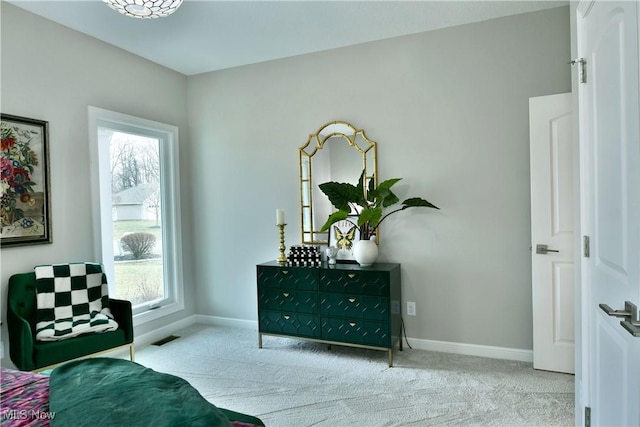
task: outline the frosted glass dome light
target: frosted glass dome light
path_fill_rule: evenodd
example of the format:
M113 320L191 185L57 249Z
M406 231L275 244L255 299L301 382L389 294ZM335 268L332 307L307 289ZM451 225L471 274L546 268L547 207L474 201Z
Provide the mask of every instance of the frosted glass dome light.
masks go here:
M125 15L137 18L156 18L169 16L179 8L183 1L184 0L102 0L106 3L113 9Z

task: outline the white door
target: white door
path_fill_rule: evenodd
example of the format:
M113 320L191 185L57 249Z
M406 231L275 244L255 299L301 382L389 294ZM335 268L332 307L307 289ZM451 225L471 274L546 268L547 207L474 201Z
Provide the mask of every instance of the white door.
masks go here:
M638 3L634 1L619 2L599 1L578 4L578 53L586 62L586 82L578 85L580 123L582 224L584 234L590 236L590 256L582 258L583 288L587 323L583 337L588 369L586 401L591 408L592 425L611 425L640 426L640 339L623 327L624 322L631 331L640 329L637 309L633 309L630 317L614 317L606 314L598 305L606 303L611 309L624 311L625 301L640 304L640 155L639 66Z
M533 367L537 369L569 373L574 373L575 348L574 333L574 289L573 226L574 222L572 121L571 106L571 93L530 98L530 154L532 254L533 340ZM539 246L544 244L548 250Z

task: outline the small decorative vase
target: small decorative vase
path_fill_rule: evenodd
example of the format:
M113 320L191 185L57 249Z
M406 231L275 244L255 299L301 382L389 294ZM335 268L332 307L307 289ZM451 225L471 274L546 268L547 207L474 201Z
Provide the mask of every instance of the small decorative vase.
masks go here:
M338 252L338 248L334 246L333 246L326 248L327 261L329 265L335 265L336 263L336 257Z
M370 240L360 240L354 243L353 248L353 254L356 261L363 267L367 267L372 265L376 261L378 254L378 247L375 241L375 236L372 236Z

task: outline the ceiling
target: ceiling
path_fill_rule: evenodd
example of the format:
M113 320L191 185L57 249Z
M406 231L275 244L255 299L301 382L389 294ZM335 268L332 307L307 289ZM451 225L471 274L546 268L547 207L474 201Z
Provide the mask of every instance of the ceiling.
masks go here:
M567 5L568 1L541 0L537 1L504 0L500 1L465 1L459 0L437 1L307 1L253 1L185 0L182 6L170 17L155 19L137 19L118 14L100 0L48 0L44 1L24 0L2 0L31 12L121 48L186 75L191 75L389 38L505 16Z

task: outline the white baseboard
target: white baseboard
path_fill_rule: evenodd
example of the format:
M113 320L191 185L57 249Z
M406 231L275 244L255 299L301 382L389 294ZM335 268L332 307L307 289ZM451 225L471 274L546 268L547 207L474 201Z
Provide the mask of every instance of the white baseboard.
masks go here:
M196 321L196 316L193 315L188 317L151 331L140 335L135 334L134 343L136 348L144 346L172 334L181 329L183 329L200 322Z
M413 349L442 352L516 361L533 363L533 351L527 350L489 346L419 339L408 337L409 343ZM203 315L193 315L186 318L141 335L135 335L134 345L139 348L172 334L180 330L196 324L201 324L234 328L258 330L258 322L242 319Z
M415 349L476 356L497 359L501 359L533 363L533 354L532 350L527 350L499 347L470 344L427 340L407 337L409 343Z
M498 359L520 361L533 363L533 351L527 350L460 343L427 340L407 337L413 349L442 352L475 356ZM258 322L240 319L213 316L199 315L195 315L196 323L219 326L258 330Z
M222 317L217 316L199 315L195 315L196 323L218 326L224 326L233 328L250 329L257 331L258 329L258 322L242 319Z

